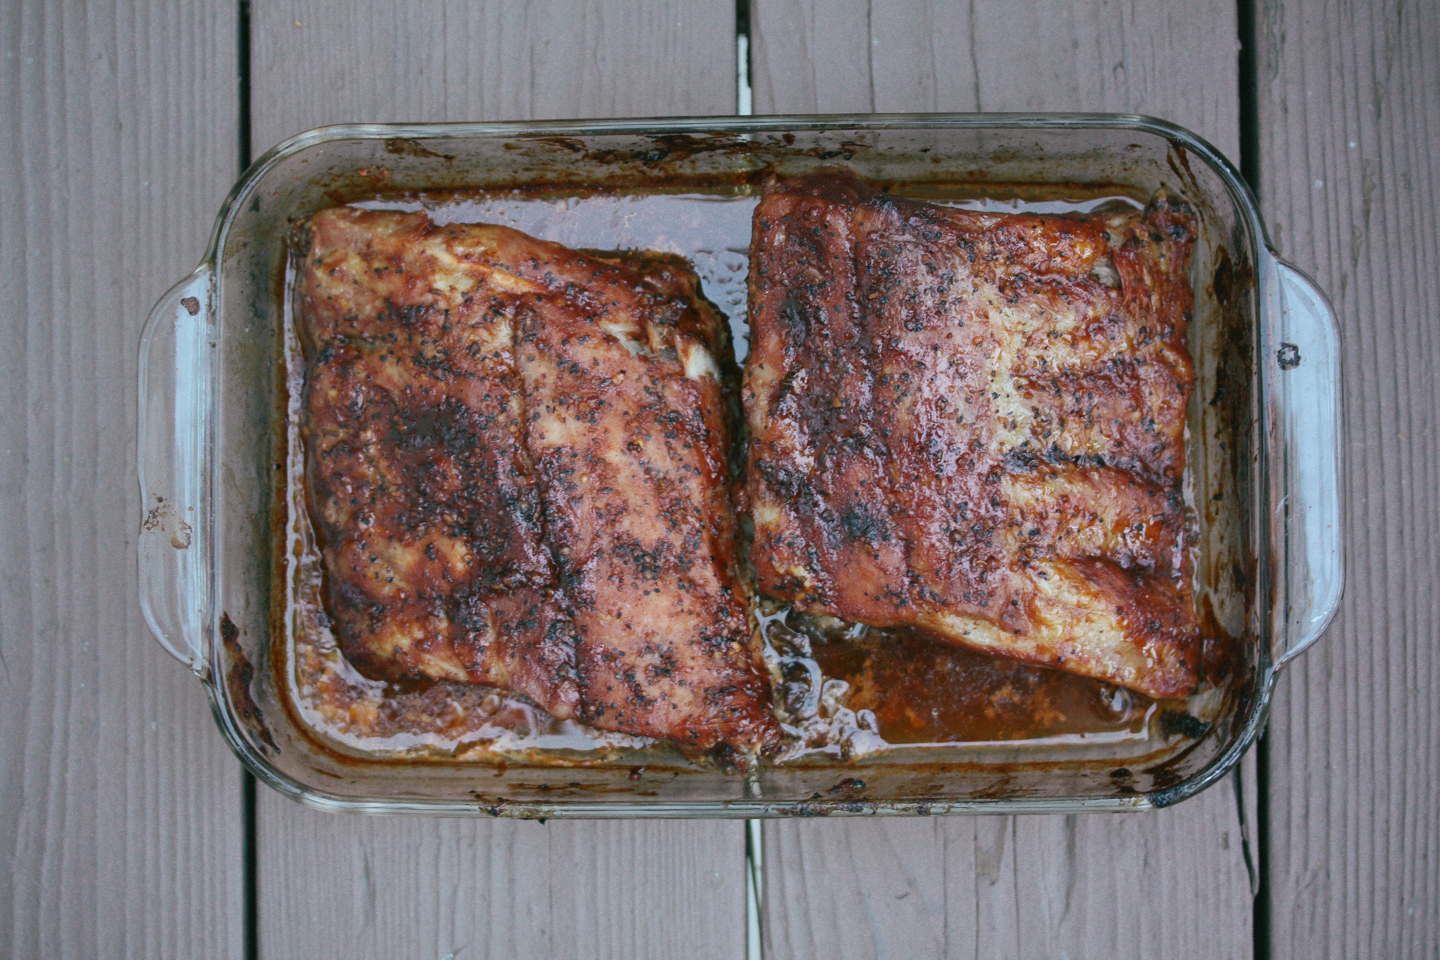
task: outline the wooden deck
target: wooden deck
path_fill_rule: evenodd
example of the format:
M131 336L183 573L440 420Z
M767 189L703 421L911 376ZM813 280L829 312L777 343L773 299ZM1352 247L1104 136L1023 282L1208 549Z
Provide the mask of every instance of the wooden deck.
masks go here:
M336 0L12 0L0 7L0 314L6 353L0 387L0 737L0 958L741 958L1116 957L1433 958L1440 954L1440 379L1440 2L1387 0L1169 0L1148 4L1031 0L767 0L709 1L414 0L361 6ZM1150 113L1195 129L1235 160L1255 184L1278 251L1317 278L1339 309L1344 336L1346 601L1330 633L1282 678L1268 735L1237 778L1155 815L764 823L757 943L747 942L746 824L738 822L509 822L341 817L309 811L248 783L211 720L201 686L156 646L138 615L135 348L150 303L199 259L215 213L246 158L294 132L329 122L735 114L737 32L749 36L754 112L1085 110Z

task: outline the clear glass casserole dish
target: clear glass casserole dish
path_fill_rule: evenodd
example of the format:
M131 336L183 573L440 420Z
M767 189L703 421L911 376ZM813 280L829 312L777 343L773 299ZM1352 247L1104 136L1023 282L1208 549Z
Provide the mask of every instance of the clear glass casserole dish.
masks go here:
M221 209L202 266L159 300L140 345L140 481L145 517L139 540L141 607L160 644L198 674L233 750L260 780L291 797L324 809L533 817L754 816L1110 810L1162 807L1193 795L1229 772L1264 726L1278 670L1322 635L1339 601L1343 578L1338 511L1339 342L1335 318L1321 291L1271 251L1253 198L1223 156L1183 128L1140 116L870 115L515 124L329 127L302 134L272 149L246 172ZM897 192L940 201L1006 206L1112 196L1143 199L1162 188L1192 204L1201 224L1191 273L1196 299L1189 341L1198 377L1188 416L1187 498L1195 521L1195 594L1208 639L1229 644L1233 667L1224 683L1203 686L1180 711L1154 711L1130 735L925 744L767 764L744 776L623 750L563 762L533 762L533 753L458 759L399 749L344 749L308 727L286 684L296 636L290 589L296 578L294 417L287 398L286 344L292 340L285 271L290 224L325 206L377 198L466 209L575 246L672 250L690 256L742 339L749 219L760 179L840 162ZM455 191L482 192L495 201L455 200Z

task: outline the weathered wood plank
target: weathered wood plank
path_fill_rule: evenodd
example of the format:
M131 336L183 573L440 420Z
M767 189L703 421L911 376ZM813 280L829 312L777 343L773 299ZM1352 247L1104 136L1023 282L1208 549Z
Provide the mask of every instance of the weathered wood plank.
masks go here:
M1440 234L1435 212L1440 202L1440 5L1433 3L1275 2L1259 3L1259 192L1267 221L1282 255L1313 275L1333 299L1344 332L1344 493L1348 586L1339 618L1324 639L1281 679L1270 731L1267 887L1274 957L1433 957L1440 953L1440 752L1440 673L1434 662L1440 643L1440 562L1437 435L1440 412Z
M0 424L0 809L0 955L11 957L235 957L243 954L241 772L212 722L200 684L156 646L138 612L135 548L140 519L135 463L137 351L142 321L154 300L198 261L216 210L237 173L238 97L233 3L6 3L0 11L0 329L5 345L0 391L7 414Z
M744 825L733 822L531 823L381 819L326 816L309 812L267 793L260 798L258 820L262 957L446 956L469 957L738 957L745 951ZM692 2L659 5L543 2L383 4L373 8L309 0L303 3L256 3L254 10L253 146L262 150L280 138L322 123L385 120L423 121L732 113L735 107L733 5Z
M1150 815L972 818L767 824L765 855L765 928L768 957L958 958L963 957L1104 957L1143 955L1164 943L1167 957L1249 957L1251 882L1244 863L1232 781L1182 806Z
M282 807L279 800L262 804L261 879L262 956L357 957L432 956L595 958L600 957L737 957L744 953L743 838L682 821L526 822L357 818Z
M252 125L254 146L261 151L288 136L319 125L344 122L415 122L734 114L736 91L733 5L696 0L659 4L527 0L523 3L387 2L361 8L319 0L284 3L260 0L254 4L253 59L256 98ZM268 90L286 93L282 101L266 103L259 94Z
M766 824L765 831L765 933L770 957L850 957L1111 956L1150 952L1163 943L1167 956L1246 957L1252 954L1252 892L1243 846L1243 809L1232 781L1172 810L1146 815ZM1239 146L1237 37L1234 5L1112 7L1104 2L921 4L832 0L758 0L754 10L754 81L757 112L853 111L1122 111L1151 113L1193 128L1234 158Z
M1174 121L1207 137L1229 157L1238 158L1238 39L1234 5L1209 0L1200 6L1177 4L1116 5L1097 0L944 3L939 0L754 0L752 70L756 113L857 112L1078 111L1147 113Z

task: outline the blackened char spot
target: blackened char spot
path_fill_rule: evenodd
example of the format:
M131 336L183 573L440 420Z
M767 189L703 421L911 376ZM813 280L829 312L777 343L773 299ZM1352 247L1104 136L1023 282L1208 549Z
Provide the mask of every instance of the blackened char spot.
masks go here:
M809 319L806 315L793 291L787 291L780 308L781 319L785 324L791 336L797 340L802 340L808 337L810 329Z
M452 455L462 456L478 449L484 449L477 427L482 428L489 425L459 400L447 398L432 408L419 407L406 411L406 416L392 425L388 431L387 440L399 449L422 450L440 446Z
M864 507L856 505L845 511L840 518L840 524L850 538L868 543L879 541L889 542L890 538L889 525L883 517L877 517Z
M1166 738L1180 736L1195 740L1202 738L1210 728L1210 724L1188 713L1174 710L1162 710L1159 718L1161 734Z
M407 328L414 326L426 317L430 312L430 308L424 304L404 303L397 303L393 301L387 301L378 318L380 323L386 325L396 325Z
M1005 454L1003 461L1005 468L1012 473L1033 471L1039 463L1039 457L1027 446L1023 445L1012 449Z
M816 498L815 491L809 478L805 474L774 461L760 459L756 464L757 469L762 477L781 499L795 503L802 503L808 507L812 505Z

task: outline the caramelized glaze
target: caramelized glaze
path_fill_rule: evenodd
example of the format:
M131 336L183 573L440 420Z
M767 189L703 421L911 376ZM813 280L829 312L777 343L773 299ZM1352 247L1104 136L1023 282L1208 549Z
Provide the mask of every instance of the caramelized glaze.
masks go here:
M424 216L337 208L316 213L299 236L302 329L310 363L303 423L310 511L321 537L329 608L343 654L361 671L377 678L461 681L517 692L558 719L577 718L598 729L672 741L686 754L753 755L779 738L737 576L730 465L735 380L724 319L700 297L695 275L679 257L587 255L498 225L435 226Z
M1159 196L1144 211L1084 216L973 213L889 196L869 187L847 170L833 167L768 186L755 213L751 289L752 350L746 365L745 406L751 431L747 483L756 532L750 554L760 591L806 611L874 626L911 628L968 647L1082 674L1156 697L1183 696L1198 682L1199 632L1193 609L1182 494L1185 414L1194 377L1185 343L1191 295L1187 270L1195 231L1184 206Z

